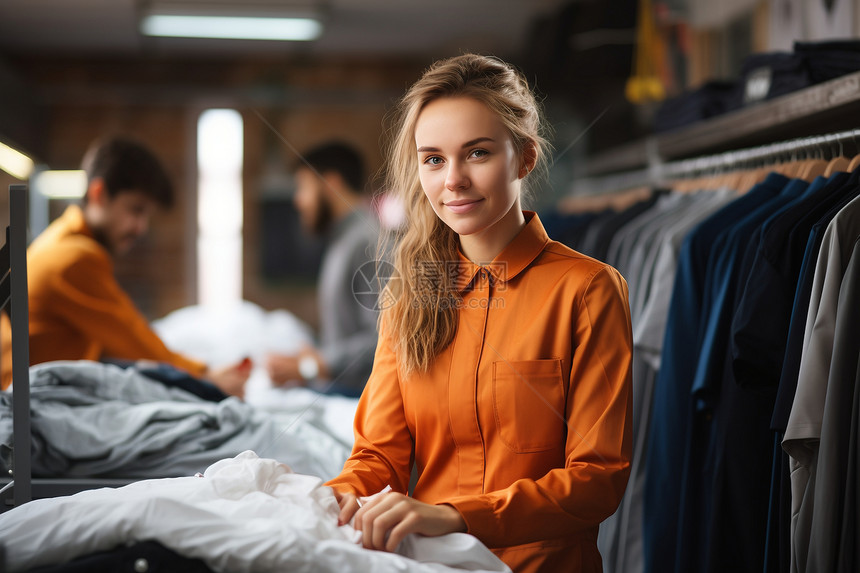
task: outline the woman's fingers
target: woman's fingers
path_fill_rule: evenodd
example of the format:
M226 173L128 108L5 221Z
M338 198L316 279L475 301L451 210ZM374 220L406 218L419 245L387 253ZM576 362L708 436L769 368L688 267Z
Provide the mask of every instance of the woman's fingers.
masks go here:
M354 525L356 529L362 531L362 542L364 547L374 549L383 549L385 545L385 538L389 527L389 523L392 519L391 510L404 495L397 493L390 493L378 496L366 502L356 514Z
M395 552L401 541L410 533L417 532L418 523L419 517L414 513L408 513L388 532L387 539L383 540L385 550L391 552Z
M355 515L354 527L363 532L363 545L368 548L391 551L395 551L400 542L410 533L417 533L430 536L436 536L466 530L465 522L457 510L448 505L430 505L398 493L390 493L378 497L367 503Z
M338 525L344 525L350 521L360 507L357 499L355 495L350 493L341 493L334 489L334 493L339 506Z

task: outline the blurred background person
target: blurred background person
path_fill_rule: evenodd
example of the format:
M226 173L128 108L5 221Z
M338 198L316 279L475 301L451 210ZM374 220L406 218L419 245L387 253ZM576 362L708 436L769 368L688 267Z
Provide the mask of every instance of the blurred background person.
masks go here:
M194 376L210 380L225 393L241 396L252 365L246 361L214 369L201 362L168 349L114 277L114 260L125 256L149 228L150 219L159 207L170 208L174 201L174 189L159 159L141 143L126 138L114 137L96 141L85 154L82 167L87 177L87 186L82 205L71 205L35 239L28 249L28 272L30 365L57 360L146 360L169 364ZM11 382L11 331L7 317L3 314L2 355L2 377L4 388Z
M306 385L317 390L353 396L360 395L371 369L377 340L377 311L356 294L354 284L356 280L363 286L372 286L365 278L372 280L375 275L375 255L378 239L378 221L369 208L370 187L367 183L364 161L360 153L351 145L338 141L330 141L317 146L305 153L295 170L296 191L294 201L303 229L308 233L325 237L325 248L318 281L318 307L320 323L318 348L308 346L295 355L269 354L266 365L273 383Z

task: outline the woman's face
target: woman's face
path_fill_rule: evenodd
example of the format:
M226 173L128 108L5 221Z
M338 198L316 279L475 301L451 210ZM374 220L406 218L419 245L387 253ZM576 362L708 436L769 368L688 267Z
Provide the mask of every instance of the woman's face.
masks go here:
M459 235L482 235L489 240L505 226L504 221L514 213L519 217L519 200L521 180L525 173L511 136L497 115L482 103L469 97L447 97L431 101L421 112L416 123L415 136L418 158L420 182L425 194L438 217Z

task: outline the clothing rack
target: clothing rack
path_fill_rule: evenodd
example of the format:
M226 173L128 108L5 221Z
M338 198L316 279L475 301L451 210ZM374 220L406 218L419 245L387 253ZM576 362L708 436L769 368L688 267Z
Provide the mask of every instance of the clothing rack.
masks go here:
M857 165L860 161L860 129L848 129L675 160L637 171L595 178L607 188L603 195L573 196L562 215L592 214L559 218L558 233L565 244L616 267L628 281L634 337L634 386L642 398L635 404L639 455L631 463L631 480L617 517L602 530L604 566L608 572L631 569L678 570L726 569L732 558L721 561L721 554L750 557L749 568L771 571L795 569L795 560L810 568L835 556L837 546L850 552L857 534L843 524L851 522L850 503L844 514L836 511L849 486L840 470L847 459L848 425L822 432L796 430L808 422L805 414L789 418L793 400L826 420L850 420L850 397L841 417L824 411L824 389L831 406L831 383L843 384L844 398L854 385L855 362L829 375L836 315L852 316L843 295L857 290L839 288L858 235ZM810 336L819 337L820 358L810 354L805 380L817 390L799 392L800 364ZM794 479L823 469L817 454L828 439L829 481ZM629 209L616 209L609 203L639 195ZM788 510L803 504L802 521L795 532L795 515ZM843 355L856 360L856 349L845 343ZM837 277L825 292L822 275ZM833 313L819 322L818 305ZM841 558L846 570L857 571L856 564ZM844 338L854 344L858 338L846 329ZM653 188L661 184L672 189L668 195ZM843 127L859 125L848 116ZM827 505L817 500L831 491ZM837 213L848 213L837 226ZM818 523L835 523L828 531ZM828 564L820 570L837 571Z
M654 134L592 155L584 169L584 177L594 177L638 169L669 161L792 139L798 137L836 132L854 126L845 122L860 112L860 72L854 72L834 79L692 124L670 132Z
M673 179L761 167L801 159L817 158L827 160L843 155L845 144L850 142L855 154L860 153L860 128L835 133L800 138L749 148L672 162L656 167L662 179Z
M120 487L136 480L129 478L32 478L32 444L30 404L29 349L29 326L27 262L28 185L14 184L9 186L10 200L10 221L6 234L6 242L0 251L0 307L8 309L11 326L12 368L13 435L11 476L0 476L0 512L6 511L9 505L19 506L33 499L73 494L84 490L105 487Z
M849 148L853 154L860 154L860 128L822 135L803 137L709 155L663 163L656 163L648 168L583 179L573 182L573 195L597 195L646 186L661 186L672 180L698 177L777 164L793 160L813 158L830 159L841 155Z
M9 488L13 488L13 504L17 506L30 501L32 492L30 429L29 342L29 323L27 277L27 234L26 230L27 212L27 185L14 184L9 186L10 202L10 223L6 230L6 242L0 253L2 279L0 283L0 306L8 310L11 326L13 397L13 436L11 480L0 489L0 494Z

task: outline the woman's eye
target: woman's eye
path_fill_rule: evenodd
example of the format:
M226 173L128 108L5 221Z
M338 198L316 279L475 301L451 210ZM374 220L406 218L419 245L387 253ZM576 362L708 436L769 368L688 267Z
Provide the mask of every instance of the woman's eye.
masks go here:
M480 158L485 156L489 153L485 150L481 149L475 149L477 150L472 151L470 155L476 158Z
M441 157L436 156L432 156L425 159L424 163L432 165L439 165L442 161Z

